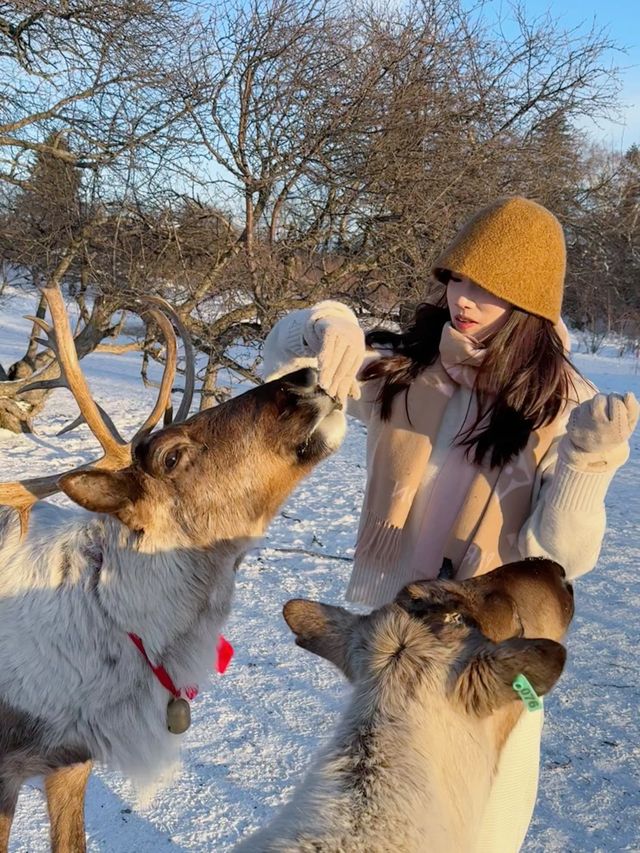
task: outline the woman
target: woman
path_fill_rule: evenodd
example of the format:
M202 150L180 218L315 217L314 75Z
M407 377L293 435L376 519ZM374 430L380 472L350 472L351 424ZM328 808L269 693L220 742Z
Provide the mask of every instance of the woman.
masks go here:
M407 582L447 575L461 580L527 556L549 556L563 565L570 579L589 571L597 560L605 527L604 497L614 472L628 459L630 436L639 415L634 396L598 395L570 364L564 350L560 317L566 258L563 230L554 215L531 200L515 197L497 201L474 216L433 265L433 275L446 286L446 300L439 306L420 306L413 325L404 334L370 333L369 344L392 344L389 356L365 352L365 339L351 310L331 300L285 316L269 334L264 347L265 374L272 378L306 365L318 364L320 385L330 394L348 402L347 411L367 423L367 485L347 599L375 606L389 602ZM529 713L521 718L505 746L483 824L479 829L477 850L506 853L520 849L535 802L542 715Z

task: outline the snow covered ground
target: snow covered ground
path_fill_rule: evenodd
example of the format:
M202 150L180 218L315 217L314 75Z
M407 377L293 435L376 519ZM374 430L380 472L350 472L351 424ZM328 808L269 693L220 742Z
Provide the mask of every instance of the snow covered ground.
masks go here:
M225 632L237 651L225 676L213 676L192 707L194 722L184 739L184 767L180 775L149 804L139 808L131 785L117 774L97 770L90 781L87 802L89 851L152 853L159 851L227 851L248 832L263 824L288 796L316 748L331 731L348 687L330 665L295 647L280 613L287 598L305 595L340 604L347 581L364 481L364 428L353 421L341 451L318 468L296 491L273 523L262 548L250 554L239 574L234 612ZM598 568L577 583L577 612L569 639L569 663L560 684L547 701L539 798L525 853L586 853L592 851L640 851L640 621L637 614L640 603L640 437L633 436L631 461L618 475L607 498L609 526ZM0 456L3 480L72 466L96 451L86 427L57 439L55 432L76 414L70 395L59 390L51 396L35 436L18 436L0 431ZM95 395L124 431L132 431L147 411L154 392L142 389L137 356L91 356L82 361ZM33 853L48 850L44 801L36 781L22 790L10 850ZM580 369L604 391L633 390L640 398L640 376L632 358L619 359L606 352L600 356L576 355ZM34 308L19 293L0 301L0 361L5 365L22 352L26 323L18 318Z

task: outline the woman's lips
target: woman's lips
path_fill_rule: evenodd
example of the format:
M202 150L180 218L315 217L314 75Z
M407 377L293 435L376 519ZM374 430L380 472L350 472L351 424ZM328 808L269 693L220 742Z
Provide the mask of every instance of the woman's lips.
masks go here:
M467 318L461 318L455 315L454 320L454 324L456 328L460 331L467 331L474 327L477 323Z

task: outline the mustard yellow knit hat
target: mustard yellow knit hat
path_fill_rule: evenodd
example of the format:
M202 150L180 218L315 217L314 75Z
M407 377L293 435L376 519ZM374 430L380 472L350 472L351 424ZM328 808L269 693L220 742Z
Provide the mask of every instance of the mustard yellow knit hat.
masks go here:
M566 251L563 230L555 216L538 203L518 196L500 199L476 213L462 228L448 247L433 264L432 273L442 281L444 272L452 272L466 276L491 293L526 311L557 323L560 319L566 264Z

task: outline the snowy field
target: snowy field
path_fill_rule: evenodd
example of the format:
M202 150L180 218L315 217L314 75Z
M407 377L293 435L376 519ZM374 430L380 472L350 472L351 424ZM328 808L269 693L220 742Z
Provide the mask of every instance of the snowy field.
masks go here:
M224 851L267 820L290 793L314 751L331 730L348 688L332 666L295 647L281 615L281 606L289 597L304 596L341 604L348 576L364 482L364 427L352 421L344 447L300 486L275 520L262 547L251 553L239 573L234 612L225 632L237 653L224 677L213 675L192 707L193 725L184 738L184 766L181 774L148 805L137 807L132 785L118 775L97 769L90 781L87 800L89 851L160 853L164 851ZM585 853L593 851L640 851L640 622L637 613L640 603L640 433L632 438L632 459L615 479L607 500L609 525L598 567L576 584L577 613L569 637L569 663L560 684L547 701L539 800L525 847L526 853ZM57 439L54 433L77 414L69 393L56 390L39 421L37 436L17 436L0 430L0 455L3 479L48 472L77 464L96 451L86 427ZM141 388L138 357L94 355L81 362L96 396L124 432L133 432L148 410L154 393ZM36 780L22 790L10 850L33 853L49 850L44 801ZM633 390L640 398L640 379L634 359L614 357L613 351L599 356L576 355L577 366L604 391ZM27 323L18 318L34 309L20 294L0 300L0 362L6 365L22 354Z

